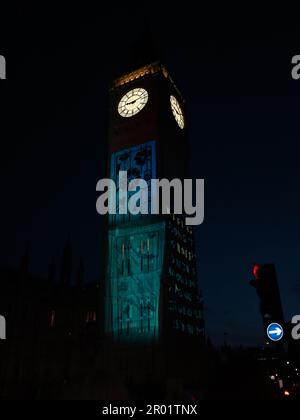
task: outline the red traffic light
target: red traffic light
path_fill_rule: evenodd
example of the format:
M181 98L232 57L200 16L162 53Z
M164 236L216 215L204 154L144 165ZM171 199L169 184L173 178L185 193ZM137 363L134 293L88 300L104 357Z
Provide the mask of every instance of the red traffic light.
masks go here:
M252 271L255 278L257 281L260 277L261 267L259 264L255 264L253 265L253 269Z

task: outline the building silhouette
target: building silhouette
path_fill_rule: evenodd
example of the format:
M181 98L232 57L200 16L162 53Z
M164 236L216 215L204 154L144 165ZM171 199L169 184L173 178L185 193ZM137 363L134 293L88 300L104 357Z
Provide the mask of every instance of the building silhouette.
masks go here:
M157 397L182 397L186 391L199 388L199 369L204 369L206 359L199 357L204 350L204 329L202 297L198 288L195 255L195 246L192 228L185 225L183 215L117 215L107 217L105 231L107 247L105 259L105 273L96 283L85 278L84 260L74 261L71 242L67 240L61 260L57 264L53 259L49 265L47 278L37 278L31 275L29 253L25 253L18 268L2 267L0 271L0 308L7 321L7 339L1 349L0 381L0 398L61 399L65 398L102 399L142 398L146 395ZM113 82L110 89L108 149L109 153L108 168L111 178L117 181L119 170L126 169L130 179L142 177L147 181L153 178L185 178L187 171L187 134L183 99L164 66L157 61L125 73ZM131 119L128 114L128 104L119 100L134 89L140 106L146 97L139 98L146 93L147 100L143 110L135 108L135 97L129 96Z

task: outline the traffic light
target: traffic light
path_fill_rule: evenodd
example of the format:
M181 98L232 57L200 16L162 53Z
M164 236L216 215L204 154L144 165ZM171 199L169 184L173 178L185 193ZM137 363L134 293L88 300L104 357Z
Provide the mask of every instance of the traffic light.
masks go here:
M271 323L274 322L278 323L282 325L284 323L282 307L280 295L277 280L275 266L272 264L254 264L252 272L254 278L250 281L250 285L255 288L259 297L260 303L260 312L263 318L264 325L265 327Z

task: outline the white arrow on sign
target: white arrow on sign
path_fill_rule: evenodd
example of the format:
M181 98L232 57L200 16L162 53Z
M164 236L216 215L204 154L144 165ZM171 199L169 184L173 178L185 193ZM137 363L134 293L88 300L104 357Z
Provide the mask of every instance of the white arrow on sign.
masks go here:
M277 326L274 330L270 331L269 330L269 334L274 334L278 336L282 333L282 330L278 327Z

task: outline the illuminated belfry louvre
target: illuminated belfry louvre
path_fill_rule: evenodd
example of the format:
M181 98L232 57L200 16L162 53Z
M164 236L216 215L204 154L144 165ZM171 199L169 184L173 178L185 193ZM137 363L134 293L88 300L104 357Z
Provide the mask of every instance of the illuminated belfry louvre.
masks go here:
M113 82L110 91L109 122L109 177L114 180L117 188L117 214L108 216L107 231L107 268L105 284L105 333L115 341L146 344L173 337L203 337L204 331L202 301L197 282L194 238L192 228L185 225L185 217L181 215L169 215L118 214L120 171L127 171L127 181L137 178L141 178L148 182L148 203L151 208L151 179L163 179L186 178L187 157L187 133L183 98L165 68L158 61L142 67L122 76Z

